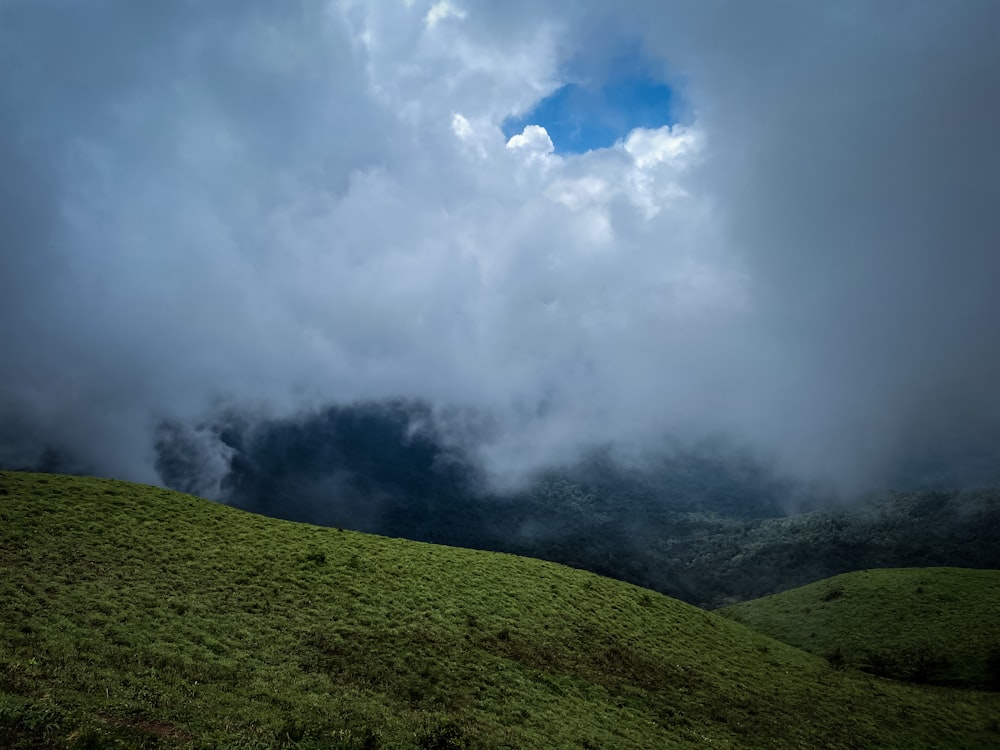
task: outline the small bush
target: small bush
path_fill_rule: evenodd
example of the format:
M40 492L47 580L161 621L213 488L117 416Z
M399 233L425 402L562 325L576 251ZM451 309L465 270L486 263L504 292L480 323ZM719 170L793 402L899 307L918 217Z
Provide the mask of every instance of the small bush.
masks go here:
M10 703L0 704L0 727L4 728L4 733L10 732L13 737L22 739L26 742L34 742L40 745L51 741L60 731L65 718L62 710L54 705L40 702L28 701L23 702L11 701Z
M416 737L417 747L423 750L464 750L472 746L461 727L453 721L443 721L427 728Z
M315 551L310 553L305 556L305 561L314 563L317 565L324 565L326 562L326 556L324 552Z
M833 651L826 656L826 658L831 668L838 670L843 670L846 666L847 660L842 648L838 645Z
M861 668L865 671L881 677L898 680L925 684L942 683L944 671L951 665L948 659L932 650L928 645L898 650L894 652L868 653Z
M845 592L843 586L838 585L831 588L821 596L822 601L827 602L835 600L843 596Z

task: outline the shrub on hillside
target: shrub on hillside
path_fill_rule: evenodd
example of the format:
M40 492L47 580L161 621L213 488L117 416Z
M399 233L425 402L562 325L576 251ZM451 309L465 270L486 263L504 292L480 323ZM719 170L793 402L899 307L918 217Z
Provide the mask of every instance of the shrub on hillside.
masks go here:
M417 747L423 750L464 750L471 746L469 741L461 727L453 721L446 720L427 726L416 738Z
M827 660L831 668L838 670L844 669L847 664L847 660L842 648L838 645L832 652L827 655Z
M870 652L866 654L860 669L881 677L924 684L941 684L946 681L945 673L950 665L949 660L926 645L922 645L888 652Z

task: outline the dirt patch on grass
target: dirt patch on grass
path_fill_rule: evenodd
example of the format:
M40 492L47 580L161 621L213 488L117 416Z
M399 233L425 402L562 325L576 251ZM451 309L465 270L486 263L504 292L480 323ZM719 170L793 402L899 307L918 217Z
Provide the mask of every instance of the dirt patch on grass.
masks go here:
M99 714L98 718L110 725L135 730L145 734L163 738L184 741L192 741L194 736L174 725L166 722L120 717L107 714Z

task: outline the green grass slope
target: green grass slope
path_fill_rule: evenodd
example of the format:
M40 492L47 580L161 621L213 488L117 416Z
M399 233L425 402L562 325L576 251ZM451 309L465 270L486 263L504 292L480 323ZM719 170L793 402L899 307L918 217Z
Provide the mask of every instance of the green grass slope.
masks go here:
M455 549L272 520L181 494L109 480L0 473L0 748L190 747L195 748L734 748L995 747L1000 745L1000 694L898 684L855 672L833 670L824 660L750 631L740 624L643 589L560 566L507 555Z
M841 575L789 591L721 609L719 613L784 642L829 658L833 664L861 668L886 677L922 682L1000 688L1000 571L950 568L874 569Z

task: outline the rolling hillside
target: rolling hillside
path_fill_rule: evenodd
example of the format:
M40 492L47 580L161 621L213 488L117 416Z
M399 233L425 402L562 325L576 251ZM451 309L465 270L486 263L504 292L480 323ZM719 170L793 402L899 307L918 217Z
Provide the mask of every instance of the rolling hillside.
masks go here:
M1000 571L945 568L868 570L842 575L789 591L722 609L719 613L786 643L829 658L833 663L863 669L887 677L922 682L1000 688Z
M229 457L225 477L203 482L204 466L214 464L201 433L166 424L157 441L157 471L167 487L192 494L208 493L231 505L271 517L453 546L504 552L560 563L625 581L710 609L783 591L842 573L871 568L941 566L1000 570L1000 489L990 486L988 471L937 475L926 466L899 472L900 491L839 500L823 488L784 478L743 448L720 439L689 444L668 440L651 447L640 462L624 461L608 446L593 446L572 463L536 473L520 489L494 494L476 461L435 430L431 404L407 399L333 406L291 419L257 422L230 413L211 427Z
M1000 742L1000 694L901 684L830 667L826 660L772 640L730 620L637 587L549 563L493 553L456 549L274 520L173 492L108 480L0 473L0 748L210 747L245 748L731 748L996 747Z

